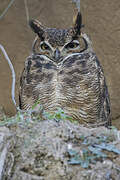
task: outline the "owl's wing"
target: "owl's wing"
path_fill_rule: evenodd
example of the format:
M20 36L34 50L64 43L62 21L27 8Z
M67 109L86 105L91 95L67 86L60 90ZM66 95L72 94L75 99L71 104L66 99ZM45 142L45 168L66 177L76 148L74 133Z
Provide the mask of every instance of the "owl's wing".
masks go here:
M23 81L24 75L24 70L26 69L24 69L21 75L20 79L20 83L19 96L19 108L22 109L22 96L23 92L24 80Z
M31 68L32 57L30 56L28 57L27 58L25 62L24 69L21 75L20 79L20 83L19 96L19 105L20 109L24 109L25 107L23 106L26 106L27 109L26 103L27 105L26 98L27 100L26 91L27 84L28 86L29 84L28 82L29 78L28 75L29 77L30 66ZM29 89L30 89L29 86L28 87L27 89L29 90L27 93L28 93L28 95L30 90Z
M108 90L106 83L106 82L102 66L100 64L98 59L96 55L94 56L95 58L95 60L97 64L99 71L99 78L98 76L100 85L101 97L101 110L100 115L103 120L106 121L105 127L106 126L111 126L111 108L109 95Z

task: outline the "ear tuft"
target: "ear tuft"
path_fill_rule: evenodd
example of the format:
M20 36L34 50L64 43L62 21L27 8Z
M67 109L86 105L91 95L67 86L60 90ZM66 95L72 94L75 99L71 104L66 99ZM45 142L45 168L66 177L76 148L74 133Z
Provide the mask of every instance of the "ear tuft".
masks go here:
M78 12L77 17L75 21L74 29L76 34L76 35L80 35L81 31L82 23L82 16L80 12Z
M35 20L33 19L29 21L29 24L32 30L37 34L39 34L37 35L41 38L43 38L43 36L45 29L38 20Z

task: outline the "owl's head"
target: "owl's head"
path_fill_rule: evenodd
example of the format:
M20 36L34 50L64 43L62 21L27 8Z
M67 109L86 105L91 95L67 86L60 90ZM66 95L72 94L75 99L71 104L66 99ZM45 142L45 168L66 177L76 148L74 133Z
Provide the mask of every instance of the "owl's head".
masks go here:
M86 44L85 39L81 36L82 18L80 13L78 13L74 24L72 28L66 29L47 28L42 25L38 20L31 20L29 23L30 26L34 32L38 35L34 43L34 53L40 54L45 56L51 60L56 62L57 63L64 59L66 57L72 54L81 52L85 50L86 48Z

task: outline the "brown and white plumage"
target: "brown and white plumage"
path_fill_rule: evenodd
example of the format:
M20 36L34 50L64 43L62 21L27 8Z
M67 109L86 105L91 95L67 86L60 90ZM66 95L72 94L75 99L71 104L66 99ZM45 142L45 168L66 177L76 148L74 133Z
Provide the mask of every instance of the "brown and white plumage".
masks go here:
M69 115L81 123L92 126L98 126L103 125L107 126L111 124L110 105L108 92L102 68L95 54L92 49L91 44L86 34L82 34L80 30L81 28L81 17L80 12L77 17L76 22L73 28L67 29L44 28L38 21L34 20L30 22L30 25L34 31L38 36L35 40L33 47L33 54L29 57L27 59L25 63L25 67L21 77L20 86L20 109L27 109L31 108L34 103L39 99L40 103L43 107L43 108L49 112L54 112L58 106L61 108Z

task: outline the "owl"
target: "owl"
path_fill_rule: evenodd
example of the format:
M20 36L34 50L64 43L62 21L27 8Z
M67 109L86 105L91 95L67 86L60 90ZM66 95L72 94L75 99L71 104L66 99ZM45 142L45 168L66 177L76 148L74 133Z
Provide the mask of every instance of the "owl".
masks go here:
M20 89L19 102L20 108L25 110L29 109L39 100L38 106L42 106L47 112L54 113L58 107L59 108L63 109L65 113L73 118L73 120L77 120L81 124L92 127L103 126L111 126L111 121L110 104L108 91L104 75L103 70L97 57L92 48L91 43L87 35L81 32L82 24L82 18L81 13L78 13L73 27L66 29L48 28L44 26L37 20L32 20L28 23L32 29L37 35L33 43L32 50L32 54L26 59L24 69L20 81Z

